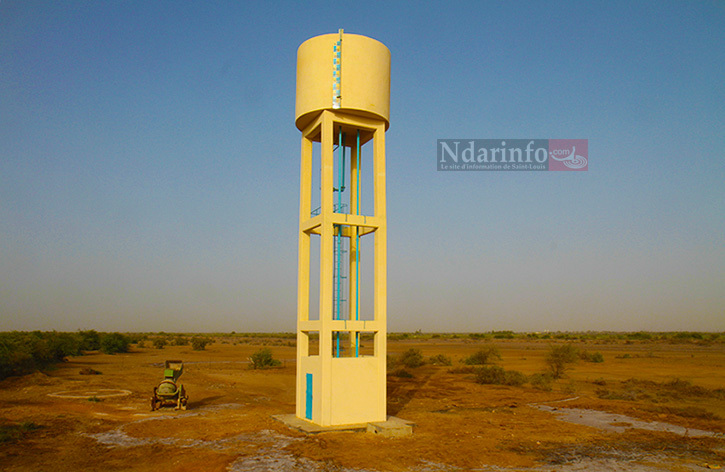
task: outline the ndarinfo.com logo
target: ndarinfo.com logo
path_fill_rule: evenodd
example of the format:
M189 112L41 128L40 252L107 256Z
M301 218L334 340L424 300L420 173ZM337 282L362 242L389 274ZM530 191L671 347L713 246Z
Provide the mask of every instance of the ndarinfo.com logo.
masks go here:
M437 144L437 167L439 171L588 171L588 140L584 139L438 139Z

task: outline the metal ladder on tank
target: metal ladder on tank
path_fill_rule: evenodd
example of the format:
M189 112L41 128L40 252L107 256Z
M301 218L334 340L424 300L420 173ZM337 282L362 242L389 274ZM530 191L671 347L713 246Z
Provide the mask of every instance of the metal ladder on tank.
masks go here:
M346 301L344 295L346 275L344 264L344 256L347 252L344 247L341 225L336 225L337 233L335 236L333 256L333 319L338 320L346 319L343 315L343 308ZM333 192L337 192L337 203L332 205L335 213L348 213L348 205L342 202L342 195L345 190L345 135L340 127L338 138L338 143L333 152L338 151L339 156L338 171L338 186L333 188ZM338 332L335 338L335 357L341 357L341 346L340 333Z

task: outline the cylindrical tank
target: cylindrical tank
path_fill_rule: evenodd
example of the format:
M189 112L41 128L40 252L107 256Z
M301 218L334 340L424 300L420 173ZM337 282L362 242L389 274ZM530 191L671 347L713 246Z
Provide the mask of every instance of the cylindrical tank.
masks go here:
M356 114L384 120L387 129L389 125L390 79L390 52L384 44L371 38L359 35L340 32L313 37L300 45L297 55L297 70L295 124L301 131L320 113L326 109L337 109Z

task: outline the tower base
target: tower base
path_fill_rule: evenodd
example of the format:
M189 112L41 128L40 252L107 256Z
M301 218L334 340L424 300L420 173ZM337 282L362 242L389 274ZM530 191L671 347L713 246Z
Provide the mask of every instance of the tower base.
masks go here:
M367 432L388 438L393 438L404 437L412 435L414 423L392 416L388 416L386 421L382 422L373 422L367 424Z
M299 418L294 414L282 414L280 415L273 415L272 418L284 424L288 427L307 434L316 434L326 432L366 432L389 438L405 437L412 435L414 423L406 420L391 416L388 416L386 421L378 422L328 426L321 426L304 419Z

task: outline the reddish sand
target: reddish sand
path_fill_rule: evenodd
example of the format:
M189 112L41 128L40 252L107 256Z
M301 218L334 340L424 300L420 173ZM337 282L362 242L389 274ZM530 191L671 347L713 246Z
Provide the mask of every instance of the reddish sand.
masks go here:
M545 370L544 358L549 342L513 340L489 343L467 339L436 339L390 341L389 352L394 355L411 348L421 349L425 357L442 354L452 357L453 366L426 365L408 370L412 378L388 376L388 413L415 422L413 437L387 439L363 433L328 433L306 436L272 420L271 415L294 412L295 349L287 339L218 339L204 351L194 351L189 347L133 348L131 353L113 356L95 353L71 359L54 370L0 381L0 426L30 421L41 428L26 432L21 439L0 444L0 468L4 471L176 471L353 470L428 471L473 470L618 470L703 470L725 466L725 368L725 346L653 343L577 344L582 348L603 353L604 363L579 362L547 391L530 386L512 387L477 384L459 360L488 344L497 345L503 357L495 364L530 375ZM704 437L629 428L626 419L616 420L621 432L563 421L536 405L582 409L618 413L636 419L719 433ZM190 396L188 411L150 411L150 393L161 378L163 360L179 358L186 362L182 381ZM284 364L280 369L250 370L247 359L264 342ZM661 385L679 377L697 388L669 390ZM84 368L99 370L102 375L80 375ZM622 384L633 377L639 382Z

